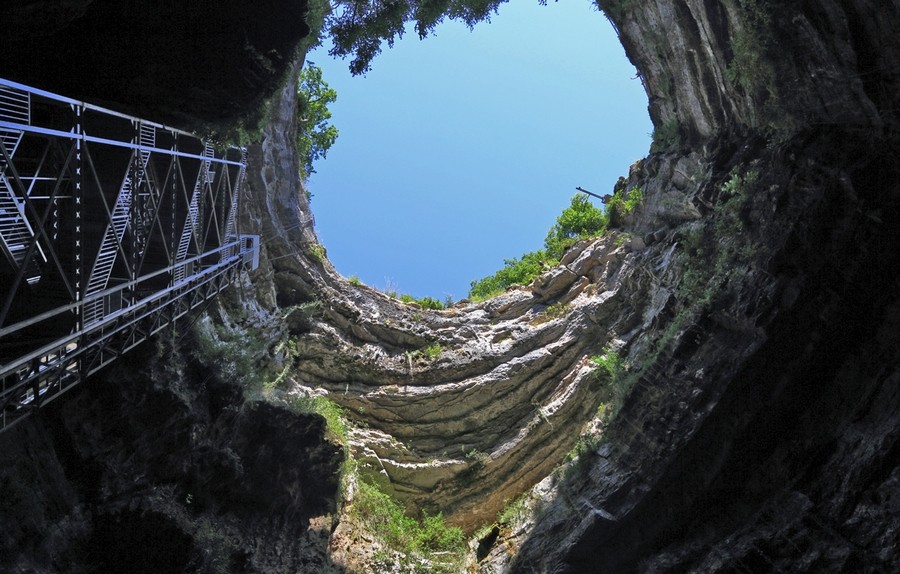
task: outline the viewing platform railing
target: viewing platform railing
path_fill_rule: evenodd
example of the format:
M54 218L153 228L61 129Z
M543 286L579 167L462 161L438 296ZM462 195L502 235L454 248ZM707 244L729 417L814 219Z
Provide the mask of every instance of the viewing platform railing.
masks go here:
M0 432L220 292L233 281L240 267L255 268L258 261L259 237L238 233L239 199L246 169L246 149L218 147L187 132L5 80L0 79Z

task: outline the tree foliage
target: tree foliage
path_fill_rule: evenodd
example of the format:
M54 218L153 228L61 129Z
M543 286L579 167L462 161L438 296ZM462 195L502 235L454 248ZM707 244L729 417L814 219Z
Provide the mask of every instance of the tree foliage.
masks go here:
M545 270L557 264L567 248L580 239L600 235L605 231L608 221L607 215L602 209L595 207L586 196L579 194L572 198L570 205L562 212L548 232L544 244L544 249L524 254L521 258L504 260L504 267L492 275L470 283L469 296L474 299L485 299L501 292L513 285L530 283Z
M545 248L550 256L555 259L561 258L566 249L580 239L601 234L607 227L608 220L607 216L602 209L595 207L585 195L578 194L571 199L570 206L564 209L545 238Z
M300 169L304 178L314 173L313 163L320 158L325 158L329 149L335 142L338 136L338 129L329 123L331 116L328 106L336 101L338 93L322 79L322 70L312 62L308 62L301 71L297 91L298 96L297 111L297 145L303 164Z
M327 20L327 28L334 44L329 54L344 58L351 55L350 71L355 75L362 74L369 70L373 58L379 53L384 42L391 46L396 39L404 35L406 23L415 23L415 29L420 38L425 38L445 18L462 21L471 28L480 21L489 21L490 17L506 0L334 0L332 13ZM542 5L547 0L539 0Z
M504 267L494 274L477 281L471 281L469 296L476 300L485 299L502 292L512 285L529 283L546 269L557 262L548 258L547 254L543 249L535 252L526 253L520 258L508 259L504 261Z

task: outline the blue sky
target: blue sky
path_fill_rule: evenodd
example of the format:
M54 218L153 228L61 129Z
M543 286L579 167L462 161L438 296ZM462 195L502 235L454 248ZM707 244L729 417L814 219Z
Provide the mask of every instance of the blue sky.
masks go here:
M412 30L375 58L367 76L350 77L346 61L330 59L325 45L307 56L323 69L324 80L337 90L338 100L331 108L340 136L309 181L317 233L338 271L374 287L441 299L465 297L471 281L496 272L505 260L541 248L545 234L580 186L597 193L609 193L618 177L626 174L631 163L648 153L651 129L644 90L606 18L587 0L567 0L540 7L537 0L517 0L500 6L499 13L470 31L458 22L445 22L422 42Z

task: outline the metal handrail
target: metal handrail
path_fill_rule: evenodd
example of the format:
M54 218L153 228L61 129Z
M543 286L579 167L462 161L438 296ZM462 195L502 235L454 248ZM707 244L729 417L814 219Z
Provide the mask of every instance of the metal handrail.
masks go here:
M84 133L76 133L49 128L45 128L12 122L0 120L0 129L11 129L31 133L55 137L80 140L90 143L96 143L138 150L165 154L167 155L202 160L225 165L242 166L242 162L195 154L169 149L145 146L138 144L88 135ZM197 137L183 132L178 132L191 137ZM139 121L136 117L135 121Z
M196 135L186 131L159 123L146 120L72 98L5 79L0 77L0 86L8 87L53 100L109 115L132 121L140 121L146 125L150 125L176 133L192 137L197 137Z
M40 354L32 359L40 361L7 367L0 374L2 385L0 399L0 433L28 414L18 409L32 406L36 407L55 398L79 382L81 378L93 374L106 365L122 352L126 352L145 339L146 335L139 341L133 342L104 361L102 353L105 342L188 295L210 285L229 271L239 266L242 253L192 276L181 284L182 291L173 299L160 306L154 306L152 300L158 298L159 292L132 306L122 310L109 320L83 331L58 340L42 348ZM148 331L154 333L190 310L190 306ZM87 332L100 331L99 335L91 338L86 345L79 345L77 339ZM6 385L9 377L19 377L18 381ZM10 406L15 413L10 420ZM221 291L224 286L218 286L215 292ZM85 356L90 363L82 363Z
M165 298L169 294L178 290L174 286L168 289L158 291L124 308L105 316L103 320L92 324L88 327L75 331L5 365L0 365L0 378L23 367L30 365L32 361L51 354L54 350L62 348L76 342L86 335L103 329L121 317L149 306L156 300ZM199 273L190 276L177 285L182 288L208 276L214 276L224 269L235 266L241 262L242 253L224 260L217 264L204 269Z
M179 262L149 274L143 275L138 278L104 290L86 297L80 301L74 302L54 309L9 326L0 328L0 338L22 329L67 312L73 311L83 305L93 302L117 291L128 289L146 280L171 272L176 268L195 262L230 248L238 246L242 243L243 238L239 238L218 248ZM190 279L189 277L179 282L159 292L171 290ZM241 254L245 253L242 249Z

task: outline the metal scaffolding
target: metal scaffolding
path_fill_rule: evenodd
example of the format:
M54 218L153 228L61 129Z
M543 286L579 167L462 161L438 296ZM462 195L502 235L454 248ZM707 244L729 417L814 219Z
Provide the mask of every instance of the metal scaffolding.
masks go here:
M237 148L219 149L189 133L12 82L0 79L0 432L229 286L242 266L257 267L259 237L240 234L237 225L240 192L246 169L246 150Z

